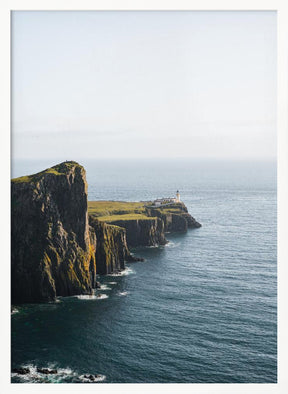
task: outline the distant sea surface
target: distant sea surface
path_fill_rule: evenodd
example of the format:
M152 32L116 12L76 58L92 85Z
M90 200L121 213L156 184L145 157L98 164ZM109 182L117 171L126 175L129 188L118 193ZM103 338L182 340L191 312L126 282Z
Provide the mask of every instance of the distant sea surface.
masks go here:
M249 162L167 161L81 161L87 172L89 200L118 200L135 201L174 196L177 189L192 216L201 223L202 227L183 234L167 234L168 244L162 247L133 249L134 254L145 258L145 262L129 263L123 275L100 277L102 297L74 297L60 298L54 303L17 306L12 315L12 367L31 366L30 375L12 375L12 382L74 382L84 374L100 374L99 381L110 383L277 383L277 288L276 163ZM16 177L40 171L58 162L12 162L12 176ZM40 376L36 367L49 367L58 368L58 375Z

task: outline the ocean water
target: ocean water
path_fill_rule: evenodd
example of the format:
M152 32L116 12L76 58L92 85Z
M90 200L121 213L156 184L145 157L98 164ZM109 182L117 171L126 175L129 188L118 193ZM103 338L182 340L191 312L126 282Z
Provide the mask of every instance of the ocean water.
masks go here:
M22 376L12 373L12 382L68 382L83 381L83 374L99 374L98 381L108 383L277 383L277 286L276 163L267 163L184 161L115 161L81 161L87 171L90 200L99 199L136 201L174 195L177 189L191 214L201 223L202 227L183 234L167 234L168 245L159 247L133 249L135 254L145 258L144 262L129 263L122 275L101 277L101 297L87 296L60 298L54 303L16 306L12 316L12 341L11 345L12 367L30 366L31 374ZM56 162L12 162L13 177L40 171ZM45 376L36 372L38 367L58 368L58 374Z

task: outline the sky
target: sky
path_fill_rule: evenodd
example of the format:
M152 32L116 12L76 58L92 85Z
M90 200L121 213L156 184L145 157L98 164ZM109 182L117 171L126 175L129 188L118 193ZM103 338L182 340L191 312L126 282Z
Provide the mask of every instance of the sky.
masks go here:
M182 158L260 160L275 160L277 151L276 130L277 57L276 11L205 11L201 12L191 11L105 11L13 11L12 16L12 160L27 158L32 159L59 159L66 160L126 158Z

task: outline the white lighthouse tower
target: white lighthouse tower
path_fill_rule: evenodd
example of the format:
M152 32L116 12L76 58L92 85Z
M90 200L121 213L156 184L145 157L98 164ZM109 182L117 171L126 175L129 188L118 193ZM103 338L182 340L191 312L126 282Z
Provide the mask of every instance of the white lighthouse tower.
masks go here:
M176 202L180 202L180 194L179 190L177 190L176 195Z

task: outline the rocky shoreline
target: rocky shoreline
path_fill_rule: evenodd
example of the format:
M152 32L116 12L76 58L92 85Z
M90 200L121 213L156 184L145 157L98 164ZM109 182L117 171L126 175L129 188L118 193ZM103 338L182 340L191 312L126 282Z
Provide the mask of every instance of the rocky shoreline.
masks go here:
M12 378L17 379L17 383L99 383L105 381L106 377L105 375L88 373L84 374L80 374L75 371L69 369L44 367L40 367L33 365L28 365L17 368L13 368L11 372Z
M68 296L80 294L90 294L97 287L96 276L119 272L125 269L125 262L141 260L141 257L134 257L128 248L139 246L148 246L163 245L167 243L165 232L183 232L190 228L197 228L201 226L190 214L183 203L172 204L169 209L141 204L136 210L127 212L120 211L102 215L89 207L87 191L88 187L84 168L76 162L68 161L34 175L11 179L11 290L12 304L54 301L57 296Z

